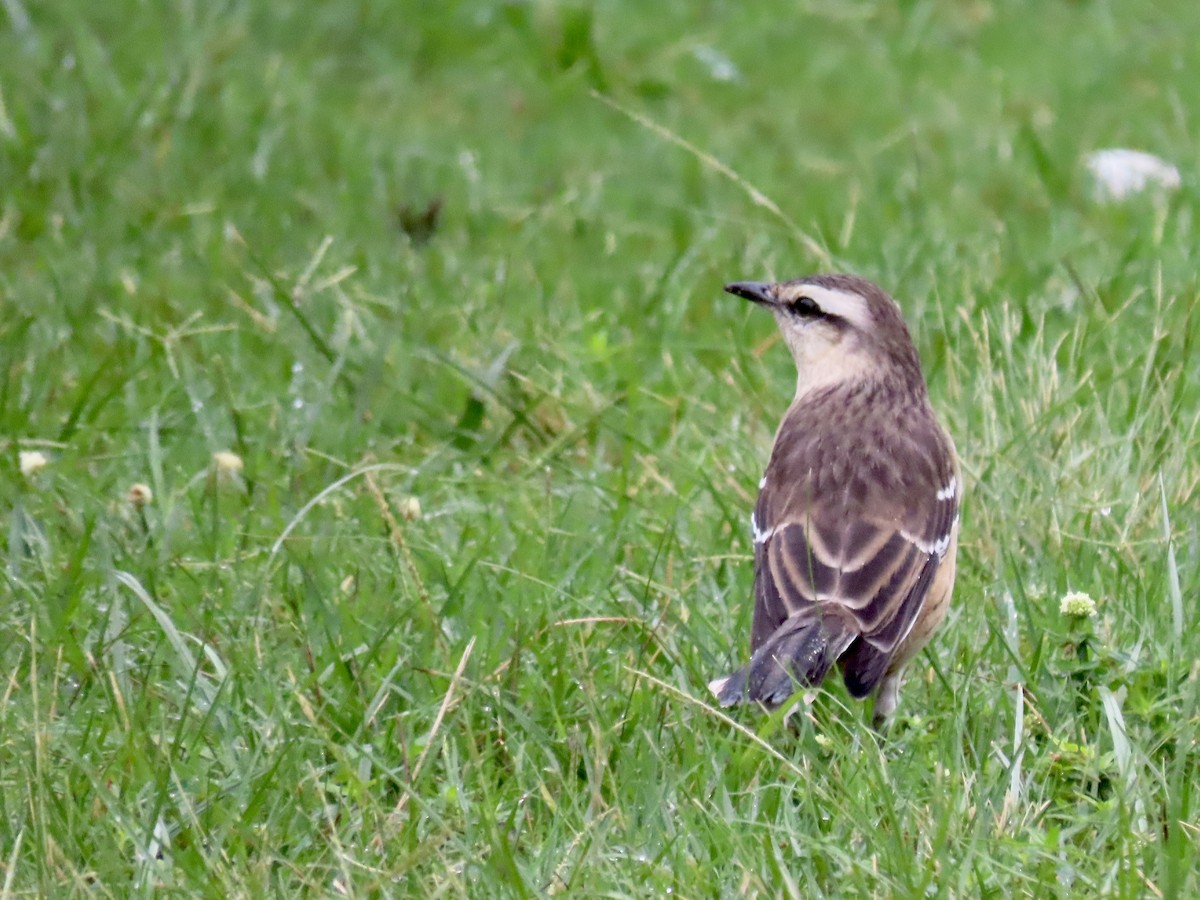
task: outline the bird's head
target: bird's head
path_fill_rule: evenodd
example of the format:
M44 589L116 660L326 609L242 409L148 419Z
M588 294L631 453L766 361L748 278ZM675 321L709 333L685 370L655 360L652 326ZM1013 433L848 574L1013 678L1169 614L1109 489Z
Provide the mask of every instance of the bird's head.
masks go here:
M876 378L897 379L905 384L914 380L923 393L924 382L915 348L896 302L876 284L856 276L838 274L810 276L780 283L737 282L726 285L725 291L771 309L795 361L798 372L797 398L818 388Z

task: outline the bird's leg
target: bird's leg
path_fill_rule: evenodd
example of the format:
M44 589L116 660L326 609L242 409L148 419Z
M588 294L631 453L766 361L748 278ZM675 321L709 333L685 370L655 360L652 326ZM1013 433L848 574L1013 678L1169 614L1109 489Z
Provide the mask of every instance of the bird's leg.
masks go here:
M885 677L878 690L874 704L872 725L878 731L882 731L898 705L899 690L902 679L902 672L898 671Z

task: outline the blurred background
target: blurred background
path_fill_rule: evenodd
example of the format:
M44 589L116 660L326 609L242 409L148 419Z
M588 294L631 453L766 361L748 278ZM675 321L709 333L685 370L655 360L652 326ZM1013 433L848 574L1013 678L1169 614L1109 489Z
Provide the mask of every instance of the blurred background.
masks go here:
M938 894L1187 894L1196 890L1197 642L1190 620L1200 579L1196 240L1200 22L1192 2L550 2L4 2L0 4L0 850L2 896L169 890L192 894ZM769 318L721 292L722 283L835 270L867 275L898 297L923 357L934 403L957 440L967 479L956 612L911 670L896 729L880 740L836 684L785 726L747 711L730 721L708 709L704 684L746 654L752 571L748 511L795 373ZM1086 165L1091 153L1119 146L1150 152L1176 168L1179 184L1107 198ZM1067 592L1085 593L1096 615L1069 615Z

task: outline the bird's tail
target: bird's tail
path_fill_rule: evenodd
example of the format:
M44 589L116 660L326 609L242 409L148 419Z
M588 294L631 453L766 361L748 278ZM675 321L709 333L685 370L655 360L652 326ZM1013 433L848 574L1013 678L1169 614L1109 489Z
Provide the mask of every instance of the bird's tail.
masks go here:
M714 680L708 685L722 707L748 702L757 702L772 708L779 706L799 687L814 686L821 683L833 665L855 639L857 633L844 618L833 616L807 615L790 617L756 650L748 664L728 676Z

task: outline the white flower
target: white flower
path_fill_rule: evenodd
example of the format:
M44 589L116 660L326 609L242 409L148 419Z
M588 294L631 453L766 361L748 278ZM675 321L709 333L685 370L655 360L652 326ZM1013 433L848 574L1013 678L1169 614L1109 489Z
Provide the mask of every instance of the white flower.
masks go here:
M1085 593L1077 591L1072 591L1064 595L1060 603L1060 612L1065 615L1077 618L1089 618L1097 615L1097 606L1095 600Z
M42 452L34 450L35 451L19 451L19 467L22 474L27 477L32 477L48 465L49 460Z
M136 508L142 508L153 502L153 493L150 487L143 483L135 483L128 489L127 498L130 504Z
M241 473L244 468L244 462L241 457L234 453L229 451L218 451L213 454L212 459L219 473L223 475L236 475Z
M1104 201L1110 200L1119 201L1151 188L1167 191L1179 189L1181 182L1180 172L1174 165L1152 154L1134 150L1117 148L1095 151L1087 157L1086 164L1094 179L1094 195L1097 200Z
M420 518L422 514L420 502L418 498L414 496L410 496L401 502L400 507L401 514L406 521L413 521Z
M209 482L210 488L223 489L231 489L238 492L245 492L246 488L242 475L245 466L242 457L230 451L219 451L213 453L211 466L209 472Z

